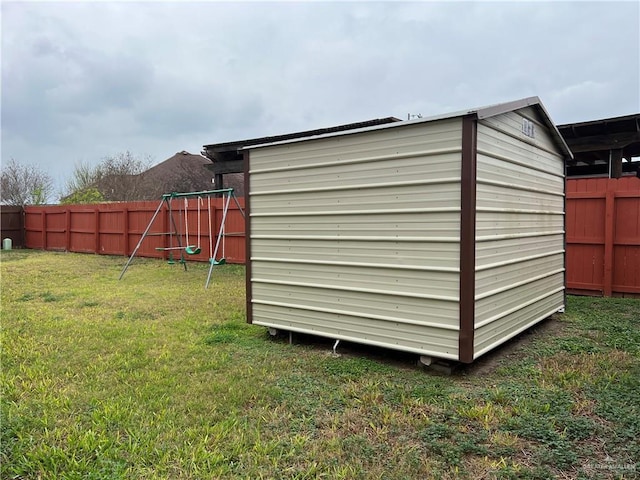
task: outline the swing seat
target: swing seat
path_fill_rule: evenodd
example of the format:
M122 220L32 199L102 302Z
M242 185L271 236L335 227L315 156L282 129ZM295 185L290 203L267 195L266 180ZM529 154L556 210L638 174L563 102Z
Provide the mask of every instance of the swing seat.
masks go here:
M226 262L225 258L221 258L220 260L216 260L215 258L210 258L209 260L212 265L222 265L226 264Z
M185 248L185 252L190 255L198 254L201 253L201 249L200 247L192 246L186 246Z

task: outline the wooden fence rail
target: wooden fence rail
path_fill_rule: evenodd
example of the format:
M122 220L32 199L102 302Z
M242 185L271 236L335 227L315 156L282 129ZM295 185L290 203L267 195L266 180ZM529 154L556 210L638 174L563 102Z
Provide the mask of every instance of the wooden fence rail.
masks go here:
M135 248L158 206L160 201L144 201L140 202L124 202L88 205L56 206L25 206L24 225L25 247L35 249L129 256ZM201 247L201 254L189 255L189 260L208 261L212 254L210 246L214 247L223 215L223 198L212 199L210 208L206 197L199 207L201 213L198 217L198 198L188 199L188 205L185 211L183 199L174 200L172 206L173 216L178 228L182 245L186 245L185 225L188 220L189 232L189 244ZM225 237L220 247L218 257L224 256L228 263L245 263L245 223L239 208L231 201L225 224ZM169 212L165 203L136 255L141 257L166 258L179 253L172 251L160 251L156 249L177 246L177 238L167 234L172 230ZM211 212L211 237L209 225L209 208ZM244 199L240 198L239 203L244 208Z

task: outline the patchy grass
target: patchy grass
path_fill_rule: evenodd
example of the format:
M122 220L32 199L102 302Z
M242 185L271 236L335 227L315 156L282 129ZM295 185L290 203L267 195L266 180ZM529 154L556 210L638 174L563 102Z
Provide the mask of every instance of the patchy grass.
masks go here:
M192 264L185 273L180 266L153 260L136 260L121 281L117 280L124 258L16 250L1 255L2 293L1 455L0 478L24 479L362 478L633 479L639 475L640 396L640 300L569 298L567 313L541 325L475 364L449 377L421 371L411 355L345 344L340 346L340 356L331 355L331 342L303 337L291 346L285 339L272 340L264 329L244 323L244 267L228 265L215 269L209 290L203 289L208 264Z

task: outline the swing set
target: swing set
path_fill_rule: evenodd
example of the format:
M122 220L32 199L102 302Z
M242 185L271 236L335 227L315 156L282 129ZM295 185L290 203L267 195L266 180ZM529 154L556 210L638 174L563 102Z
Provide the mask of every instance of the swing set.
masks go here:
M169 252L168 264L174 264L173 251L180 251L180 262L187 271L186 259L185 255L196 255L202 253L201 238L202 234L201 223L201 208L203 204L203 197L207 198L208 229L210 265L205 285L208 289L212 272L215 266L226 264L225 255L225 239L228 235L225 230L225 224L230 203L233 199L244 219L245 214L232 188L204 191L180 193L175 192L162 195L162 198L139 241L122 270L119 279L121 279L141 246L144 239L149 236L169 236L169 247L157 247L156 250ZM212 210L211 199L212 195L223 195L223 213L220 228L216 236L215 248L213 242L214 219L212 219ZM197 198L197 244L191 243L189 239L188 198ZM149 233L162 207L166 204L172 231L157 233ZM183 209L178 209L178 225L175 220L174 215L173 201L180 198L184 199ZM184 236L185 244L182 243L182 218L184 214ZM222 256L218 258L219 247L222 247ZM176 242L174 247L174 237Z

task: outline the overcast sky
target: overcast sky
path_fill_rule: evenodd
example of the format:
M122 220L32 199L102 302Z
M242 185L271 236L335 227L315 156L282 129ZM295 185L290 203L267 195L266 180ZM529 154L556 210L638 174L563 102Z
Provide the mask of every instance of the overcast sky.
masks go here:
M409 113L429 116L538 95L557 124L592 120L640 112L640 2L357 2L193 2L1 2L2 47L1 121L3 163L11 159L40 166L62 187L78 162L96 164L104 157L128 150L157 164L183 149L197 154L205 144L293 132L389 116L405 119Z

